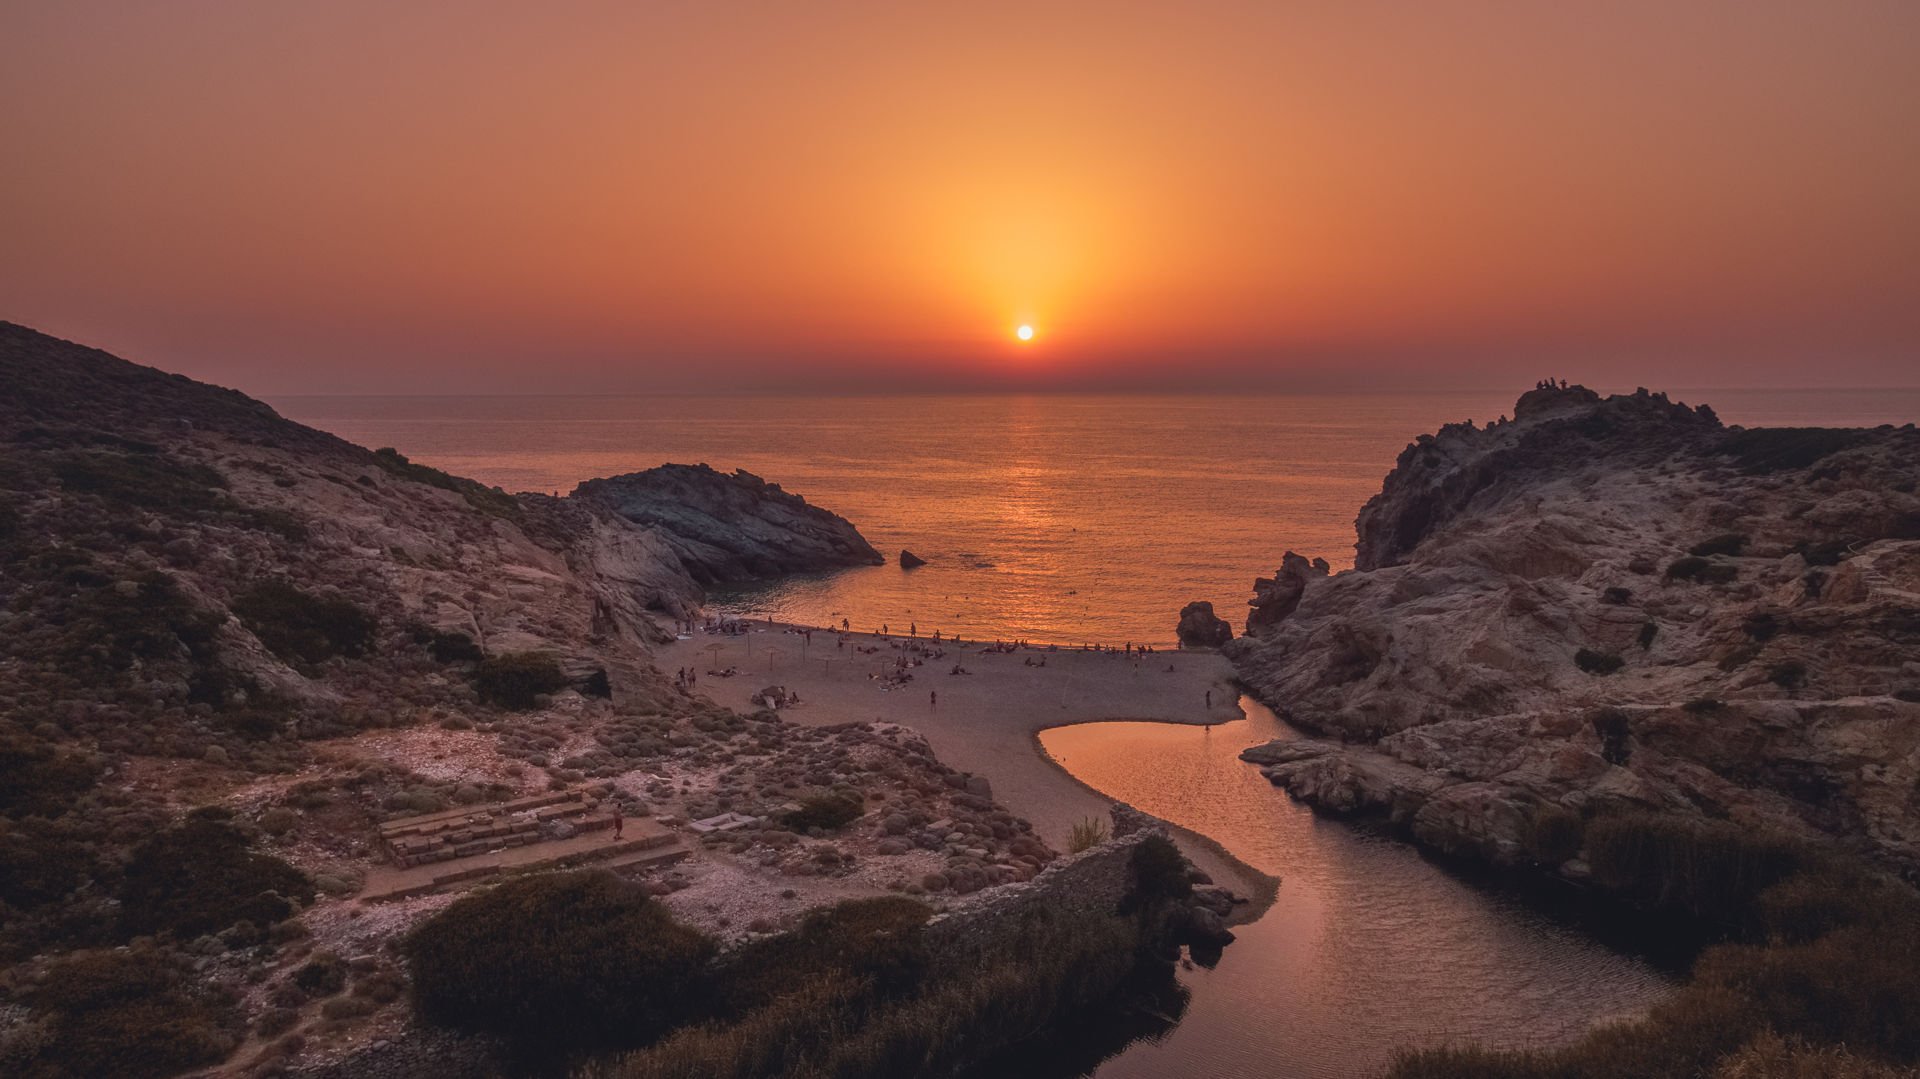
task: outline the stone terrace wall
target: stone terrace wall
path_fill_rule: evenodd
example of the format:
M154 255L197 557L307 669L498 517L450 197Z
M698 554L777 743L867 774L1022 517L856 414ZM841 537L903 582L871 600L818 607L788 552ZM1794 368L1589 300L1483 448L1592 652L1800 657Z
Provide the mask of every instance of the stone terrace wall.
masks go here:
M1121 901L1133 885L1132 858L1135 847L1153 835L1164 834L1154 829L1141 829L1055 862L1029 881L1005 884L977 892L963 903L929 920L925 930L934 946L982 947L997 943L997 938L1018 932L1025 915L1043 910L1079 917L1113 917Z

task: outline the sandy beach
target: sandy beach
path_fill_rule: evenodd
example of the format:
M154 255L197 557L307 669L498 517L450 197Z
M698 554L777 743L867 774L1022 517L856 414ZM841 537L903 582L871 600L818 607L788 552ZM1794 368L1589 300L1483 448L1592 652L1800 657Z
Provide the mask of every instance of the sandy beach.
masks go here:
M799 703L780 711L791 722L818 726L879 720L911 726L925 737L945 764L989 779L995 799L1030 822L1050 844L1064 851L1074 823L1089 818L1105 819L1112 800L1084 785L1045 755L1035 735L1048 727L1107 720L1145 720L1201 725L1243 719L1227 660L1210 652L1159 651L1142 657L1041 645L994 652L995 642L946 642L759 622L738 636L700 630L657 651L656 662L668 672L690 667L699 673L695 692L733 709L752 711L752 698L773 685L799 695ZM1176 829L1176 837L1197 866L1262 906L1273 880L1239 862L1199 835ZM901 657L921 661L901 672ZM707 673L735 669L732 678Z

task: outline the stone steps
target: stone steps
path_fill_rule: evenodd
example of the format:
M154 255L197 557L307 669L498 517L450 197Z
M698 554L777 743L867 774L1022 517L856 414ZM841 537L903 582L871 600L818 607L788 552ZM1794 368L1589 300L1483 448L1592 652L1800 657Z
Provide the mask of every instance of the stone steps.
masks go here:
M583 823L592 825L565 839L495 849L426 864L383 869L371 872L359 898L366 901L400 899L458 888L506 872L532 872L597 864L626 869L666 864L688 857L691 852L681 845L676 834L656 822L642 819L627 822L628 837L612 842L603 834L612 824L610 816Z

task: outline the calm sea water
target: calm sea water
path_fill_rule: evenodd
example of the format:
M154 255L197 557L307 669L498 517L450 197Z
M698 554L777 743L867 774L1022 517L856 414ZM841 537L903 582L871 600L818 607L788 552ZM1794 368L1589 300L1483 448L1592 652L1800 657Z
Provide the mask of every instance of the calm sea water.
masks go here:
M424 463L510 490L567 491L582 480L648 468L669 461L748 469L854 521L891 563L720 599L737 609L815 623L849 618L861 627L907 623L976 637L1170 644L1179 607L1201 598L1238 624L1255 576L1271 574L1289 547L1341 567L1351 564L1354 516L1412 437L1454 420L1485 422L1512 410L1514 394L1456 393L1265 396L501 397L291 397L271 401L283 414L372 448L391 446ZM1704 391L1675 397L1711 403L1728 422L1752 424L1896 424L1920 418L1920 391ZM904 572L891 560L904 547L929 560L929 566Z
M1098 790L1213 838L1248 864L1282 878L1275 904L1257 921L1241 928L1216 968L1181 972L1190 999L1179 1024L1158 1039L1135 1041L1094 1071L1098 1079L1152 1079L1175 1075L1265 1079L1326 1079L1377 1074L1404 1048L1456 1043L1530 1049L1570 1041L1598 1022L1638 1015L1667 992L1671 980L1644 960L1598 943L1570 910L1553 917L1540 904L1445 871L1398 841L1317 817L1279 792L1237 753L1248 745L1298 735L1257 702L1242 699L1249 719L1209 729L1139 722L1092 723L1042 731L1041 744L1073 775Z

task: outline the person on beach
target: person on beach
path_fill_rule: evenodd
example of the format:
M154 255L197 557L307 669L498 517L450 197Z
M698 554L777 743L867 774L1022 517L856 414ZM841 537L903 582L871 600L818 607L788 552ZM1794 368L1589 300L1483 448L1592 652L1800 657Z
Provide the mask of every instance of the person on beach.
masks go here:
M930 691L930 708L933 708L937 707L937 690Z

